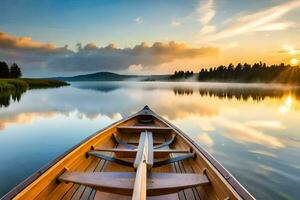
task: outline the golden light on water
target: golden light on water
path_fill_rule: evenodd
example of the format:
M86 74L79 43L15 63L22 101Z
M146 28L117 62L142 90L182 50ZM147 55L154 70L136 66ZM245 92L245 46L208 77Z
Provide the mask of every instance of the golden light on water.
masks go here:
M283 104L283 106L282 104L279 108L279 112L283 114L289 112L291 109L293 101L292 96L288 96Z
M299 60L295 58L293 58L290 60L290 64L294 66L298 64L299 62Z

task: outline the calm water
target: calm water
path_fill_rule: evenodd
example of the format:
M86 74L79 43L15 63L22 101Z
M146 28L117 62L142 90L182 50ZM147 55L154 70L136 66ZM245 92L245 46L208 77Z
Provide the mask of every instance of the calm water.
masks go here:
M300 199L300 92L296 89L279 86L261 85L215 84L187 83L161 83L141 82L117 83L90 82L86 83L73 83L70 87L42 90L31 90L21 95L0 94L0 197L35 171L86 137L105 126L111 123L137 111L147 104L155 111L169 120L184 131L192 138L205 148L223 165L258 199Z

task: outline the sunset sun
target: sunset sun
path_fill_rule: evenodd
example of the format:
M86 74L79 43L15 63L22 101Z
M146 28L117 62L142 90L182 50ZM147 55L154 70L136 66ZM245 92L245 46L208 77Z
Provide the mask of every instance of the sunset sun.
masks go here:
M290 60L290 64L294 66L298 64L299 62L299 60L295 58L293 58Z

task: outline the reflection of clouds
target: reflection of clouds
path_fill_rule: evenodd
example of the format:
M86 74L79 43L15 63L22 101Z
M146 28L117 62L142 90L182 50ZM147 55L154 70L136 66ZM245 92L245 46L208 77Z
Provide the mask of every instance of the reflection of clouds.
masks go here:
M264 145L271 148L281 148L285 146L278 138L268 135L252 127L250 127L240 122L224 119L223 118L216 121L218 123L227 129L227 131L220 132L221 134L230 139L238 143L253 143L257 144Z
M264 128L278 130L282 130L287 128L281 123L281 122L273 120L256 120L254 121L250 121L246 122L246 125L254 128Z
M12 123L23 124L27 124L32 123L35 119L42 118L48 118L53 117L59 113L53 112L29 112L27 113L20 113L12 116L4 117L0 117L0 130L4 130L8 125Z
M75 116L79 119L83 119L86 118L90 120L98 120L104 116L100 114L87 115L83 113L78 112L78 111L69 112L61 113L63 112L50 111L47 111L43 112L26 112L14 114L6 116L0 116L0 131L5 129L8 125L13 124L29 124L31 123L35 120L43 118L51 118L56 116L60 114L62 114L66 117ZM118 113L113 115L109 118L115 120L120 119L123 117Z
M275 157L273 158L278 157L274 154L266 151L261 150L251 150L248 152L260 155L262 155L270 157Z
M214 145L214 141L213 140L208 134L204 132L204 133L199 134L197 137L200 142L205 144L206 146L210 147Z
M205 120L201 120L200 124L199 122L199 127L204 131L210 132L211 131L215 131L216 129L212 124L211 122Z
M265 176L270 176L272 173L272 176L281 176L283 180L284 179L292 181L295 181L296 183L300 183L299 179L300 178L294 175L295 174L290 173L287 171L276 168L275 168L272 166L261 164L259 164L258 163L256 172L260 174L267 175Z
M261 164L259 164L258 163L256 172L263 175L268 176L272 173L274 173L276 171L273 167Z
M299 138L298 140L295 138L290 138L287 136L281 138L280 139L286 146L299 149L300 147L300 142Z
M218 108L214 107L207 106L196 102L186 103L175 102L168 105L162 104L164 105L157 105L153 106L154 111L155 111L171 120L181 119L186 118L186 117L191 115L204 116L214 116L218 115Z

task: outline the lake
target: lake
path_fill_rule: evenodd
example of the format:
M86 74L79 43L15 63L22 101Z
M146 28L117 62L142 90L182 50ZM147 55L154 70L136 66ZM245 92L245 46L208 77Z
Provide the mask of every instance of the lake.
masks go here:
M147 104L156 112L172 122L208 151L252 194L258 199L300 199L300 89L280 85L248 84L195 83L131 82L73 82L71 86L52 89L30 90L22 94L0 94L0 197L41 167L61 154L71 147L98 130L112 123L141 109Z

